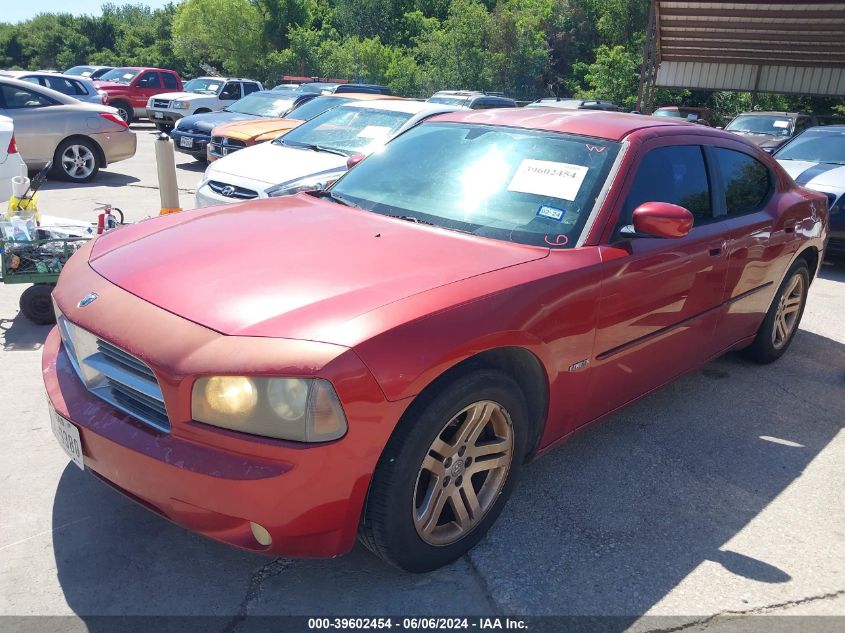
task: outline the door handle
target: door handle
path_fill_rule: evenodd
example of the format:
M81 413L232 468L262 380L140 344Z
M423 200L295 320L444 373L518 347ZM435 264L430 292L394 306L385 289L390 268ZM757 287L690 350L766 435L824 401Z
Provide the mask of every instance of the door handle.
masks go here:
M785 224L784 227L784 232L788 234L794 233L796 229L796 227L795 229L797 223L796 221L792 221L790 222Z
M723 253L726 247L726 242L724 241L719 244L711 246L709 249L709 255L714 257L719 256Z

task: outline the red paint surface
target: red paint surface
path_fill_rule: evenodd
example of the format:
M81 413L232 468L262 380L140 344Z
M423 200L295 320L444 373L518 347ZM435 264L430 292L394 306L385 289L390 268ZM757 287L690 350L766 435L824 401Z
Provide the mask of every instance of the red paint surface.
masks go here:
M452 113L442 118L539 127L625 140L627 145L611 188L583 246L564 250L507 244L365 213L303 195L170 215L108 233L72 258L63 271L53 297L70 320L147 361L160 380L173 432L158 434L85 392L72 371L55 332L48 339L43 358L45 382L52 405L80 428L87 467L149 507L191 529L242 547L261 550L249 534L249 520L263 524L275 539L269 553L302 556L342 554L352 546L367 486L381 452L407 405L432 381L464 359L487 350L516 346L533 354L542 367L549 399L538 448L541 452L578 429L744 341L756 331L789 265L807 248L822 251L827 235L826 205L820 196L795 186L771 159L739 138L700 126L645 117L592 112L572 114L514 110ZM744 150L768 165L776 176L775 191L765 207L754 214L698 226L679 239L613 239L618 213L641 156L653 146L704 143ZM190 420L190 392L196 376L216 373L322 377L334 384L349 420L349 434L333 443L309 446L222 431ZM93 290L100 298L86 308L75 307L80 298ZM569 369L585 359L590 364L576 372Z

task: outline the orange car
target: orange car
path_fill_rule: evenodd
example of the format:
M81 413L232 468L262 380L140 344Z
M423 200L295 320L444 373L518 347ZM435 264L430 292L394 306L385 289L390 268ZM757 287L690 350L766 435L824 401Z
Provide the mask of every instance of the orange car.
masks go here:
M338 95L326 95L317 97L298 107L285 118L266 118L222 124L213 129L211 140L207 147L207 156L209 161L213 161L234 151L273 139L293 129L302 123L330 109L351 101L360 100L369 100L402 99L397 97L380 94L362 93L343 93Z

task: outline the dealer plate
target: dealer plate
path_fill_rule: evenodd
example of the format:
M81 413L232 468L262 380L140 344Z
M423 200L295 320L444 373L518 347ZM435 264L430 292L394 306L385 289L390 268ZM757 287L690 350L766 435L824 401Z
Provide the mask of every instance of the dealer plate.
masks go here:
M179 140L179 145L184 148L192 148L193 146L193 138L185 136L181 136Z
M153 114L155 119L163 119L164 117L163 113L159 112L154 112Z
M70 458L80 469L84 470L84 463L79 430L75 425L57 413L53 407L50 407L51 426L54 434L60 445Z

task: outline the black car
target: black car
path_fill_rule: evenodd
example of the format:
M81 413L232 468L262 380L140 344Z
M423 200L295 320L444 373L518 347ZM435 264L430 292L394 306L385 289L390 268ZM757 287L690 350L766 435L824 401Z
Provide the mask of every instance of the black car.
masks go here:
M207 148L213 128L219 125L231 122L265 117L272 118L284 117L296 108L320 95L314 92L282 91L257 91L240 99L221 111L193 115L180 119L170 134L177 151L191 155L202 162L207 159Z
M436 93L426 100L427 102L461 106L471 109L479 109L508 108L517 107L516 101L510 98L506 97L501 93L495 93L476 91L443 90Z

